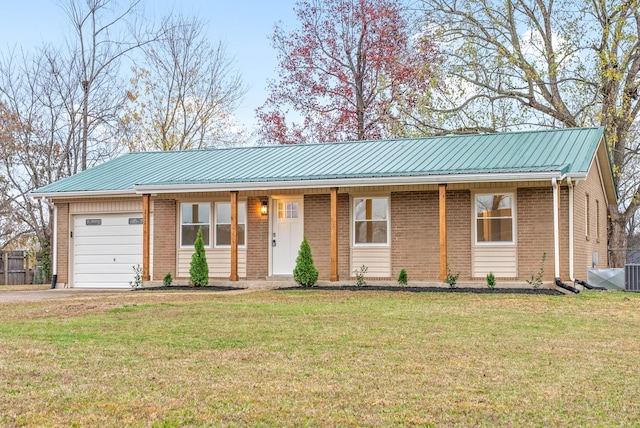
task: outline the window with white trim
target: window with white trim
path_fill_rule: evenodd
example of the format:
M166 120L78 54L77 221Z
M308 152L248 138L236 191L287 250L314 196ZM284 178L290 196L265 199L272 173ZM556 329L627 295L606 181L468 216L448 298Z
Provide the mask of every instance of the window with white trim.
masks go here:
M510 244L514 243L514 196L510 193L497 193L493 194L476 194L475 198L476 228L476 243L505 243Z
M359 245L366 245L387 244L389 239L388 234L390 229L389 224L389 198L385 197L373 197L369 198L354 198L353 203L354 239L354 244Z
M600 216L600 208L599 201L597 198L595 201L596 213L595 214L596 230L596 241L600 243L600 222L599 224Z
M585 194L585 233L587 240L589 240L590 234L590 200L589 194Z
M210 242L210 203L181 203L181 238L180 242L182 247L186 247L193 246L199 229L202 228L202 238L205 246L209 246Z
M229 247L231 244L231 202L215 202L215 247ZM246 242L246 202L242 201L238 203L237 238L238 246L244 247Z

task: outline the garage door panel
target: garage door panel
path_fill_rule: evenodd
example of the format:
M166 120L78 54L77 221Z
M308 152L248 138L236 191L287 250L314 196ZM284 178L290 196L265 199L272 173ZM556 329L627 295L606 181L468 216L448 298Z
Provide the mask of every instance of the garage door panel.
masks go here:
M96 264L91 266L83 265L79 265L76 271L76 275L89 275L96 276L107 275L111 276L120 275L124 278L126 278L129 280L133 279L133 266L136 265L122 264L113 264L104 263L100 264ZM96 275L96 272L100 272L100 275Z
M142 263L142 258L137 256L136 254L121 254L117 255L111 254L103 254L99 255L76 255L76 265L81 266L87 265L95 267L99 266L116 265L134 265ZM113 267L109 270L112 271Z
M73 241L74 257L74 287L85 288L130 288L129 282L135 277L133 267L142 264L142 225L129 223L129 218L141 218L141 214L135 213L125 213L127 214L77 215L74 220L74 237Z
M114 226L94 226L86 227L88 226L81 227L80 231L76 233L76 238L83 239L92 239L104 237L117 237L125 239L129 238L133 235L142 235L142 227L139 225L132 225L124 224L126 225Z
M110 230L106 228L97 230L91 235L76 234L74 237L81 240L92 239L108 238L109 237L113 238L126 239L124 240L130 239L132 235L136 236L142 234L142 229L139 227L135 227L127 225L116 228Z
M139 248L141 244L109 245L96 246L86 244L88 245L76 246L76 257L86 257L104 255L112 255L116 256L121 255L136 255L140 253L140 249Z
M131 287L129 283L133 281L133 274L128 277L121 275L110 277L108 282L104 281L102 276L97 276L94 274L80 274L76 276L76 281L80 284L82 284L82 288L123 288L127 289Z

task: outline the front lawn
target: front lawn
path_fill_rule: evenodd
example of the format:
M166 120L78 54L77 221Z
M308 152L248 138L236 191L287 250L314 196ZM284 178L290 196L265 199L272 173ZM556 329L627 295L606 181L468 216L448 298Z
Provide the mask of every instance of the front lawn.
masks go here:
M637 424L640 417L640 294L618 292L586 292L576 296L325 291L321 290L263 291L234 295L206 292L153 292L79 296L33 303L0 304L0 426L41 426L316 426L620 426Z

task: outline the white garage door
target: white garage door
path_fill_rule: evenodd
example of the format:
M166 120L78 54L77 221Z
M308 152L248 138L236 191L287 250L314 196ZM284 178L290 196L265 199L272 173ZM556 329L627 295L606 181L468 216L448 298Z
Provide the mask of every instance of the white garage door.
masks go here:
M73 243L74 247L74 287L83 288L130 288L129 282L133 281L134 275L133 267L138 265L142 266L142 213L130 213L128 214L89 215L76 215L74 221Z

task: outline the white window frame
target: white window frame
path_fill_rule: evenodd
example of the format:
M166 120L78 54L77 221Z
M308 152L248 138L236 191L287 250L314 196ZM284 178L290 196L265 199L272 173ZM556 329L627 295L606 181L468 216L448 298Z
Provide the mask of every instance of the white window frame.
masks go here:
M517 221L516 198L516 193L512 190L505 190L503 191L497 190L490 192L474 192L472 195L473 199L472 208L473 238L475 246L515 246L517 239L517 229L516 225ZM494 196L497 195L503 195L511 197L511 209L512 241L478 241L478 228L477 224L478 218L478 196Z
M238 246L238 248L246 248L247 240L247 201L238 201L238 225L244 225L244 244ZM214 211L213 218L214 216L213 227L213 244L214 248L230 248L232 245L217 245L217 228L218 224L231 224L229 223L218 223L218 206L223 204L229 205L229 211L232 204L228 201L216 201L214 204ZM241 211L244 215L244 224L239 221Z
M596 210L595 215L596 242L599 243L600 241L600 221L599 223L600 217L600 204L598 199L595 199L595 206Z
M194 248L194 245L183 245L183 226L203 225L207 224L209 227L208 237L209 243L204 245L205 248L211 248L211 230L212 222L211 203L207 202L199 201L191 201L187 202L180 202L180 235L179 240L180 248ZM183 209L184 205L194 205L196 204L201 205L205 205L209 207L208 223L183 223Z
M390 202L391 204L390 196L384 195L363 195L361 196L355 196L352 198L351 209L351 218L352 240L352 245L356 247L389 247L391 239L391 229ZM360 243L356 242L356 223L363 220L356 220L356 213L355 213L357 201L364 199L384 199L386 202L386 218L387 226L386 230L387 234L385 243ZM381 221L380 219L375 221Z
M590 240L591 228L590 229L591 218L590 201L590 197L589 193L585 193L585 234L586 240Z

